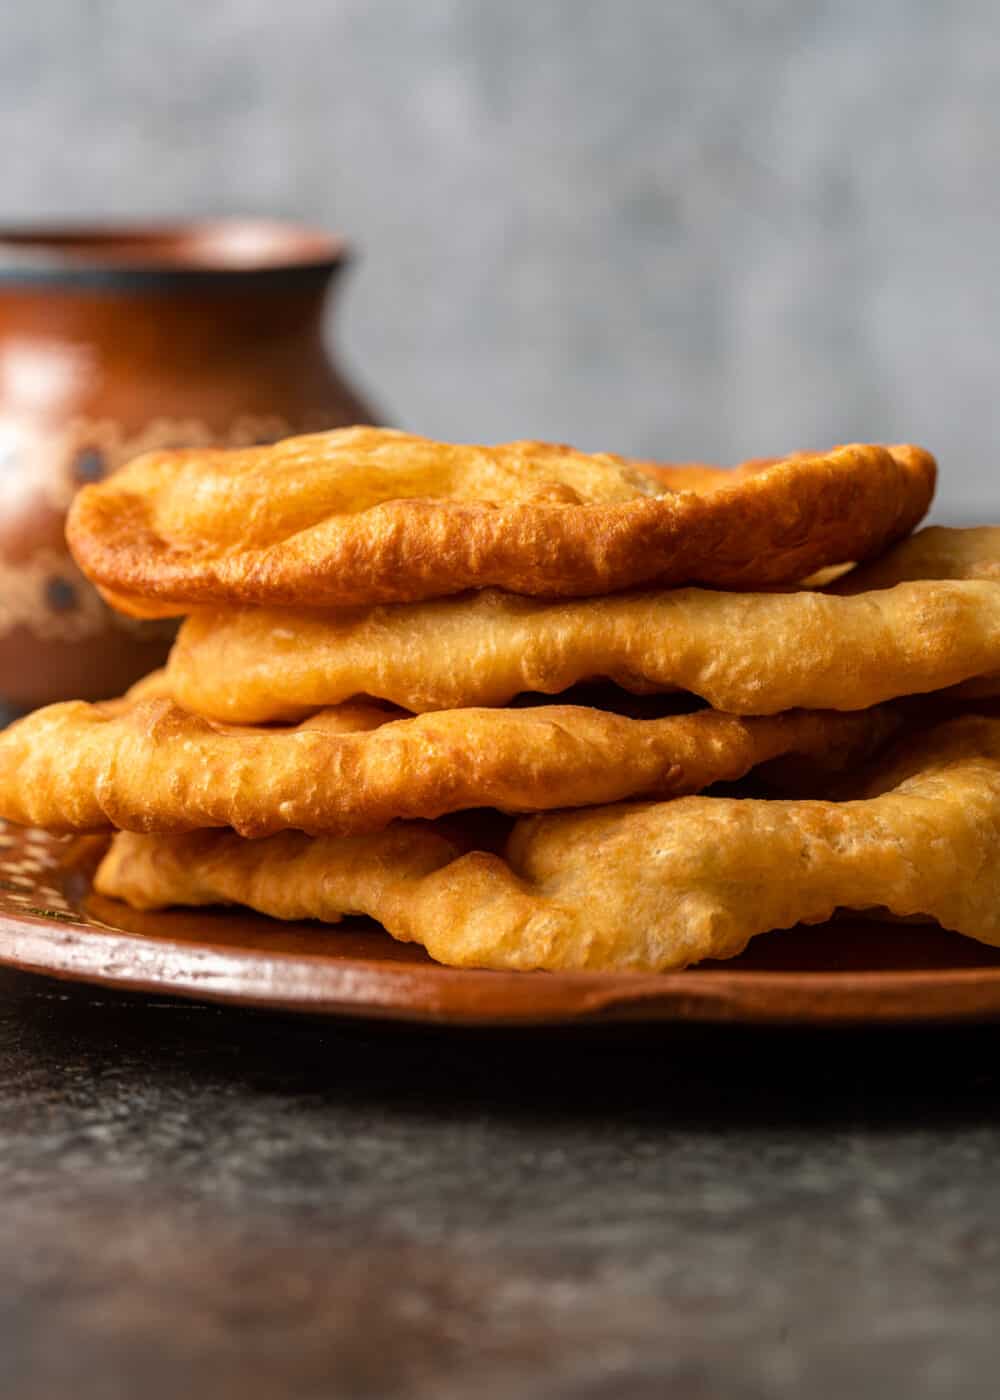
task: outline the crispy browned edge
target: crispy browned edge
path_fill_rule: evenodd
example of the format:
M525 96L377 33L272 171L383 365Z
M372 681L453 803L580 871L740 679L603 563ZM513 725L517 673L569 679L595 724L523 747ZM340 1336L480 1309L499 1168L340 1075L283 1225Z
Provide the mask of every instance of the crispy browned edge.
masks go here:
M287 540L253 552L230 546L210 556L191 542L183 549L158 536L149 524L146 500L115 478L80 491L68 517L67 536L75 559L113 605L136 616L166 616L204 605L232 604L338 606L413 601L491 585L527 595L587 597L647 583L662 587L691 581L733 589L794 582L829 564L869 558L911 531L925 513L933 496L936 468L933 456L917 446L850 445L816 457L794 457L735 476L734 484L704 491L703 468L694 473L703 488L611 505L520 504L501 506L408 499L386 502L359 513L329 519Z
M66 701L27 715L0 735L0 816L57 831L99 831L112 826L139 831L175 831L224 826L254 838L289 828L341 834L375 831L398 819L430 818L485 805L517 813L595 805L641 796L670 797L741 777L762 763L777 764L773 776L783 787L832 775L865 759L899 729L901 712L889 705L853 714L795 711L772 717L744 719L710 710L641 721L583 706L443 711L416 717L366 702L333 708L294 727L254 728L215 724L188 713L161 694L155 677L131 698L94 705Z

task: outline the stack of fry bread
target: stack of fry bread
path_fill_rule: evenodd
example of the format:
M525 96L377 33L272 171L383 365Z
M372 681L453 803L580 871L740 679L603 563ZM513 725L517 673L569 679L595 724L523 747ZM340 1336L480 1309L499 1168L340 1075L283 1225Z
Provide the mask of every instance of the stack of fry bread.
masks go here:
M139 908L239 904L286 921L366 915L447 965L496 969L654 971L737 955L755 934L826 920L841 909L924 917L984 942L1000 944L1000 721L989 701L1000 689L1000 528L918 530L934 493L935 460L917 446L854 445L733 468L652 465L530 441L472 448L362 426L251 449L154 452L78 494L67 531L78 564L114 606L135 618L185 616L167 666L115 701L58 703L27 716L0 735L0 817L62 833L114 833L95 877L96 891Z

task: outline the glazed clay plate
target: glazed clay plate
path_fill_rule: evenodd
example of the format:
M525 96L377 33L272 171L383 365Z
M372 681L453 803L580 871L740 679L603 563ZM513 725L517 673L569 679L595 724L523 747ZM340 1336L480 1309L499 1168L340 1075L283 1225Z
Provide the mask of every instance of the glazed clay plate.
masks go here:
M283 923L231 909L141 913L92 893L89 880L103 843L55 838L41 831L0 826L0 963L76 981L282 1010L441 1023L511 1025L628 1021L680 1021L770 1023L875 1023L1000 1018L1000 952L932 926L847 919L760 936L740 958L664 975L508 973L449 969L434 963L417 947L397 943L369 920L351 920L332 928L313 923Z

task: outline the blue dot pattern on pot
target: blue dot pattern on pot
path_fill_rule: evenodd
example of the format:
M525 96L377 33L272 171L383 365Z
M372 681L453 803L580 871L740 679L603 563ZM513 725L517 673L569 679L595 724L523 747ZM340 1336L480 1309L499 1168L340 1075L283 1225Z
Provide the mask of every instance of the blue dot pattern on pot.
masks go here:
M73 474L76 480L81 483L95 482L100 480L104 477L105 465L103 454L95 447L86 447L78 453L73 463Z
M76 587L71 581L59 576L53 576L46 580L45 587L45 599L48 606L53 612L64 612L72 610L79 606L79 599Z

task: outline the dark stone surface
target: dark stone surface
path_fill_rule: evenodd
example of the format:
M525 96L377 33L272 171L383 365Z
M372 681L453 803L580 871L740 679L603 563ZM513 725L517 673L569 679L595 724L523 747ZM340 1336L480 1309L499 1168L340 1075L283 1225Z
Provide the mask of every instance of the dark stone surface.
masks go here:
M0 1393L5 1397L376 1397L688 1397L993 1396L1000 1346L995 1319L1000 1298L999 1028L818 1034L679 1029L544 1033L435 1032L290 1019L123 996L0 972Z

